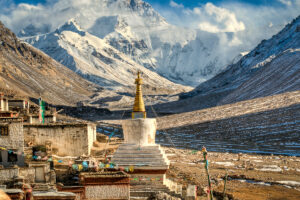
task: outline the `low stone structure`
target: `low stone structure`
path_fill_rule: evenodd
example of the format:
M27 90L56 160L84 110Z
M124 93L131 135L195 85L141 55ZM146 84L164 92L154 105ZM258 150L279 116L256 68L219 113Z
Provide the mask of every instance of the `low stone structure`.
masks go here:
M3 191L9 196L11 200L23 200L24 196L24 192L20 189L4 189Z
M40 119L39 115L28 115L28 123L33 124L37 124L41 123L40 120ZM55 123L56 121L56 115L54 114L48 114L44 116L44 122L47 123Z
M0 111L9 111L8 98L2 93L0 93Z
M75 194L76 196L75 200L84 200L85 198L85 187L83 186L62 186L58 185L57 187L58 191L67 192L71 192Z
M28 168L34 170L34 182L37 183L50 183L51 177L50 169L50 165L49 162L46 161L42 162L33 161L28 163Z
M69 192L65 192L49 191L42 191L44 192L39 191L37 192L33 192L33 199L36 200L75 200L76 196L74 193Z
M129 175L123 172L86 172L80 174L80 183L83 187L84 185L85 193L85 200L106 200L110 199L111 200L116 199L121 200L130 199L130 182Z
M43 145L47 144L52 149L52 153L61 156L73 156L90 155L92 146L94 141L96 141L96 125L88 123L64 123L42 124L30 124L26 123L24 126L24 133L25 143L29 143L33 145Z
M8 99L8 107L16 107L21 109L25 109L29 108L29 101L24 99Z
M24 145L23 124L22 119L18 118L0 118L0 148L1 146L0 153L0 165L2 165L6 167L14 165L23 166L24 164Z

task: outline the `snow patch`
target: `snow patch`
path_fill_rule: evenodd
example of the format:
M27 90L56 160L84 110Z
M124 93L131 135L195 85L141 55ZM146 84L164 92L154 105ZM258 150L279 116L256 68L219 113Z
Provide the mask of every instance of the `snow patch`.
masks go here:
M296 186L300 186L300 182L296 181L277 181L277 183L283 184Z
M234 166L234 163L230 162L214 162L215 164L222 165L227 167L232 166Z
M268 171L277 172L281 172L282 170L279 166L275 165L264 165L263 168L259 169L261 171Z

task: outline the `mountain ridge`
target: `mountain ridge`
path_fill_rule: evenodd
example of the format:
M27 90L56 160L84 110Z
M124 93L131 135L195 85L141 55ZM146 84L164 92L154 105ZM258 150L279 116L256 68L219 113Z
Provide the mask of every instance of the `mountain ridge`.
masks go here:
M72 7L67 6L60 8L71 15L67 18L62 11L57 15L63 15L62 20L67 21L74 18L83 31L87 32L103 40L107 44L124 54L127 58L169 80L176 83L188 86L195 86L204 81L212 77L225 67L239 52L233 53L231 58L224 56L220 49L220 45L224 43L223 39L230 43L233 38L229 37L227 33L210 33L198 30L184 28L175 26L170 24L146 2L140 0L126 1L122 0L110 1L99 0L98 3L88 3L77 11L77 15L71 14ZM48 30L47 25L43 25L40 29L31 24L32 29L27 30L32 36L35 31L39 36L44 30ZM25 29L18 35L24 37L25 40L39 49L41 45L41 41L36 43L32 39L28 40ZM58 56L50 55L59 62L64 61L60 54ZM64 64L73 70L72 64L65 61ZM53 46L45 41L43 45ZM229 48L225 43L221 48ZM65 60L68 60L67 54Z
M23 95L37 98L41 96L47 101L52 104L73 105L77 102L80 101L88 100L90 95L96 92L100 92L104 89L83 79L73 72L55 61L47 55L35 48L25 43L18 40L13 32L8 29L0 22L0 70L1 88L6 89L13 90Z

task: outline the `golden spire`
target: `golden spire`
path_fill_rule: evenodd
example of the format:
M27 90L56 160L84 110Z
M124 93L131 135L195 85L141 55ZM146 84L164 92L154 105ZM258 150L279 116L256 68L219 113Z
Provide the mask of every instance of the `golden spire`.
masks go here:
M136 80L135 79L136 89L136 94L133 109L132 118L146 118L146 114L145 107L142 95L142 90L141 86L143 83L142 78L140 78L140 73L138 70L138 76Z

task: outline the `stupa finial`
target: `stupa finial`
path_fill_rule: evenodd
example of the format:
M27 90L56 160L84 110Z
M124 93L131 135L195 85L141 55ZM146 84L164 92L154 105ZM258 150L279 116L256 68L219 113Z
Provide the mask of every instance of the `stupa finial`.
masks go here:
M140 76L140 71L138 71L138 76L136 80L135 79L136 89L136 94L133 108L132 117L133 119L140 118L146 118L146 114L145 107L142 95L142 90L141 86L143 83L142 78Z

